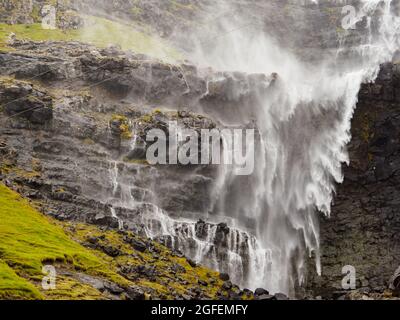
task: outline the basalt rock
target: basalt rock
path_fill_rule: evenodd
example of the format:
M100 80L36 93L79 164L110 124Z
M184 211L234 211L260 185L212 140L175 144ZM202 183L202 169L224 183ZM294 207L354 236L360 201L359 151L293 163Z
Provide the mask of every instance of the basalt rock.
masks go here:
M42 125L52 120L53 116L53 108L52 110L53 101L51 97L45 93L33 88L31 85L23 82L10 82L6 80L0 81L0 101L2 104L7 115L12 118L18 117L26 119L33 124L37 124Z
M384 64L376 82L362 86L356 111L352 123L352 140L349 145L350 167L344 166L344 183L339 186L330 218L321 220L322 278L314 275L309 279L309 287L313 289L316 295L321 294L325 297L331 297L333 291L341 290L342 268L348 264L356 268L357 288L380 294L389 286L389 280L400 263L400 216L398 212L400 201L398 190L400 167L400 117L400 89L399 80L400 70L398 64Z
M0 155L7 163L7 168L2 168L1 179L22 192L43 199L43 211L58 218L90 222L106 228L118 228L122 219L125 227L145 236L151 236L177 252L177 256L189 256L192 266L197 266L196 255L202 243L203 256L210 264L240 256L240 268L228 263L218 266L220 271L233 273L232 282L238 282L250 269L249 249L255 242L251 234L232 228L226 223L199 221L199 214L212 210L206 205L213 202L213 182L217 172L209 166L199 166L187 168L152 166L145 162L146 133L153 128L166 130L169 120L176 120L182 127L196 130L218 128L220 115L226 113L233 118L240 117L240 112L251 114L253 110L243 110L243 101L248 101L279 84L279 75L264 76L235 73L220 74L187 66L172 66L148 59L145 63L140 55L128 55L117 49L102 50L74 42L69 43L16 41L14 45L15 53L0 53L0 72L2 76L16 77L20 80L2 80L0 84L1 104L8 104L0 114ZM311 274L308 279L311 289L325 297L340 289L343 265L354 265L359 275L358 286L373 290L386 285L399 263L399 224L397 188L399 168L399 65L384 65L376 83L363 85L360 94L360 99L353 122L353 140L350 145L351 166L345 169L345 183L339 187L331 219L322 220L321 227L323 278ZM137 251L148 250L147 244L133 243ZM136 277L139 271L127 268L129 276ZM29 83L28 79L36 76L41 85ZM106 251L112 256L120 255L113 247ZM170 226L170 236L162 233L164 226ZM67 92L57 92L57 87L68 87ZM143 276L155 276L151 271L142 271ZM139 148L133 148L135 135ZM123 135L125 128L133 136ZM80 91L87 87L91 88L88 93ZM222 276L222 281L229 281L229 277ZM192 223L177 219L188 218ZM266 292L259 296L269 298ZM200 115L205 110L208 116Z

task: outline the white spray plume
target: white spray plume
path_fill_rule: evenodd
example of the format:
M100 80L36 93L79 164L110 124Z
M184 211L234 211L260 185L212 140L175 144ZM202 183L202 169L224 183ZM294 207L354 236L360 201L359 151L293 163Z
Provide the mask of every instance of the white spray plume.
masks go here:
M275 29L265 30L262 23L248 17L246 10L238 11L232 16L218 20L211 29L216 30L215 38L211 33L206 41L201 33L195 50L194 59L197 63L224 71L241 71L247 73L263 73L268 75L275 71L279 76L279 84L274 92L263 100L257 114L257 122L261 133L263 149L257 160L252 199L247 199L245 213L241 210L226 212L221 211L219 215L233 217L240 222L251 218L257 221L256 235L264 251L268 252L267 262L257 264L242 284L251 288L263 286L274 292L293 293L293 288L304 280L306 263L305 254L315 253L318 274L322 272L320 262L318 211L329 216L336 183L343 182L342 165L350 161L345 147L350 141L351 121L361 84L375 79L382 63L389 62L400 47L400 18L393 12L395 0L360 0L357 4L358 20L375 21L360 32L361 41L352 44L350 35L356 31L341 30L340 44L325 50L321 44L319 58L307 59L307 52L296 43L280 44L279 38L273 33L279 31L279 25ZM234 1L220 1L217 10L234 10ZM232 181L228 178L219 186L223 198ZM268 20L268 14L273 15L278 13L259 12L260 18ZM318 24L305 20L304 24L309 23L309 28L318 28ZM305 36L301 33L287 36L292 39ZM276 5L277 10L289 10L294 7L284 7ZM294 21L281 21L283 26ZM324 1L334 3L338 1Z

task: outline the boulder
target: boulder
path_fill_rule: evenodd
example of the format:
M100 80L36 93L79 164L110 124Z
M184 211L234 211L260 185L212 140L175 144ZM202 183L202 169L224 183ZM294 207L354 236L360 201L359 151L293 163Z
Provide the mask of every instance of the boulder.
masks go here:
M254 293L256 296L269 295L269 292L266 290L262 288L257 288Z
M125 290L128 300L145 300L145 295L144 291L140 288L135 286L131 286Z
M224 273L220 273L219 278L223 281L228 281L230 280L230 276L228 274Z

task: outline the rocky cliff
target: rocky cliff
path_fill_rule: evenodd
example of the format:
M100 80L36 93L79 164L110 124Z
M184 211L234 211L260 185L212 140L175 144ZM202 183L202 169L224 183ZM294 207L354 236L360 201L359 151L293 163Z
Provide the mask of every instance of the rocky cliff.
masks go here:
M69 30L85 25L83 21L74 19L59 26L65 31L45 34L58 40L41 42L19 39L21 35L39 40L44 36L33 27L16 28L16 36L7 34L14 29L7 25L0 33L7 41L0 53L0 170L2 182L37 204L42 212L61 221L94 225L103 232L120 229L118 245L124 247L127 235L135 234L134 248L151 254L144 259L157 260L160 255L153 247L162 244L162 257L172 255L184 259L183 267L196 268L195 260L200 256L210 268L231 273L232 281L239 284L254 266L250 256L257 250L257 241L251 232L236 229L215 219L215 184L218 180L218 170L213 166L152 166L145 159L147 145L144 135L153 127L167 132L169 121L175 121L180 129L209 129L222 127L221 119L234 123L254 117L252 109L242 107L253 105L257 99L276 85L280 75L245 74L238 72L221 72L200 68L186 61L170 64L144 54L151 50L121 40L121 47L135 50L127 52L116 46L82 44L71 40L86 40ZM387 290L394 272L400 263L398 200L400 71L398 63L383 65L377 81L362 87L352 125L352 141L349 147L351 165L344 168L345 182L338 186L331 217L321 219L322 277L316 276L311 264L306 288L298 288L298 297L353 298L341 289L342 267L348 265L354 266L357 273L357 297L369 296L377 298L392 295ZM112 23L134 21L142 39L155 33L177 46L185 36L175 32L184 28L195 30L202 26L193 25L193 19L212 4L206 1L96 1L99 10L93 10L92 1L57 1L59 12L58 22L66 21L65 12L81 12L99 19L112 10ZM120 274L156 298L253 298L252 294L228 282L226 275L213 274L214 283L206 283L196 272L176 283L170 283L171 274L185 273L179 266L168 265L168 275L160 274L157 269L143 270L124 264L117 267ZM341 33L331 28L340 7L327 6L320 17L321 10L310 4L305 11L292 1L237 2L237 10L261 11L287 7L285 16L261 22L264 28L276 28L275 22L299 14L311 21L318 13L318 22L329 36L323 46L327 48L334 47ZM37 11L46 1L5 1L0 3L9 15L0 10L0 17L4 22L29 24L38 20ZM300 21L277 34L278 40L290 43L298 41L306 45L297 53L305 59L320 55L320 48L316 48L316 35L304 32L306 26ZM105 244L100 233L94 238L83 237L79 240L86 246L112 256L126 256L112 245ZM230 201L229 210L236 210L242 198L251 197L250 190L240 190L240 195ZM237 255L243 258L242 269L231 263ZM177 284L173 296L165 294L165 287ZM176 51L190 52L190 41ZM397 278L392 280L392 289L398 285ZM245 186L250 182L242 178L241 183ZM263 291L263 298L273 298ZM249 230L255 221L248 220ZM244 128L253 124L241 123ZM126 294L126 286L119 295ZM352 41L359 41L356 34Z
M382 67L376 83L363 85L359 96L359 100L352 124L352 141L349 146L351 164L344 168L345 182L338 186L331 217L321 220L322 262L323 276L312 278L314 292L336 297L345 295L341 283L345 275L341 273L344 266L350 265L356 267L357 287L365 295L375 292L383 293L388 287L394 273L400 263L399 252L399 237L400 217L398 213L399 196L399 139L400 125L399 121L400 107L400 69L398 64L387 64Z
M233 230L222 224L217 225L203 222L185 222L184 217L193 219L200 212L207 211L212 199L211 181L217 176L213 166L167 167L149 165L145 158L147 145L144 137L147 131L154 128L166 130L169 121L174 121L183 128L204 129L218 127L217 122L194 112L201 101L204 108L213 107L215 99L225 100L227 93L223 89L224 82L218 82L207 92L206 83L216 77L221 78L221 74L203 73L190 65L173 66L138 55L129 55L115 48L101 49L79 43L53 42L38 43L13 39L10 44L14 51L0 53L1 66L0 97L2 105L1 120L1 181L27 198L38 203L41 211L61 221L72 221L92 224L106 229L119 229L122 235L132 231L140 237L149 237L164 245L181 257L184 251L187 257L194 259L202 243L214 233L213 244L222 264L218 269L224 271L227 266L224 258L230 251L226 236L234 233L248 241L253 241L250 235ZM152 297L171 298L160 285L172 285L159 279L157 269L140 272L122 265L119 272L128 279L134 274L147 283L142 285L143 291L152 292ZM214 298L239 298L252 293L234 286L225 274L223 291L215 292ZM187 290L180 290L175 297L198 298L212 297L196 288L196 293L189 292L190 282L186 282ZM117 246L109 250L110 256L125 256ZM151 251L150 244L142 241L138 250ZM96 239L87 246L102 250ZM167 237L163 230L167 227L171 233ZM237 248L248 255L248 248Z

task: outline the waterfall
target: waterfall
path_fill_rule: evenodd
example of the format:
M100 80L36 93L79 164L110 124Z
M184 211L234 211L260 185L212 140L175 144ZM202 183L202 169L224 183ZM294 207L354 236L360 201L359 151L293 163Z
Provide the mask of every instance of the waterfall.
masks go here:
M223 110L212 114L226 126L255 122L259 132L259 138L254 173L248 177L233 176L233 167L221 166L213 187L210 212L203 212L197 223L193 218L177 217L157 206L157 197L151 189L146 190L131 179L132 175L118 171L127 170L116 162L110 166L110 180L112 184L112 214L137 232L158 240L193 259L219 271L229 273L234 282L251 289L263 287L274 293L279 292L294 295L295 288L306 281L307 257L314 257L317 273L322 274L318 219L320 215L330 215L336 184L343 182L342 165L350 163L346 148L350 140L351 121L357 102L357 97L362 83L374 81L382 63L389 62L400 47L400 21L395 0L328 1L306 0L277 1L250 1L222 0L215 3L213 12L233 12L213 20L213 13L203 19L209 23L190 36L193 47L191 58L198 65L224 72L240 71L246 74L277 74L275 83L267 94L260 94L251 105L243 105L236 119L228 120ZM347 2L355 5L357 28L346 30L340 27L341 9ZM333 17L339 25L331 24ZM137 143L134 136L132 147Z
M213 26L208 26L207 35L200 29L194 54L196 63L222 71L241 71L247 73L279 74L277 84L269 95L260 97L256 106L242 106L256 109L256 122L261 135L261 152L257 152L256 171L252 178L252 196L240 201L246 205L245 213L240 205L227 207L241 192L227 193L237 181L229 177L230 173L225 170L218 201L222 204L215 211L217 215L232 217L240 226L249 219L256 221L253 232L262 250L269 253L268 259L256 262L249 271L250 276L246 284L250 287L264 286L273 292L293 293L293 288L305 281L306 255L315 257L317 272L321 275L318 221L319 213L329 216L336 183L343 182L342 165L349 162L346 147L350 140L351 119L357 102L358 93L362 83L374 81L383 62L390 62L400 44L400 23L395 0L361 0L356 3L352 1L357 13L356 22L366 25L354 30L337 29L337 39L326 44L319 43L332 34L329 26L314 30L319 27L314 17L327 13L326 5L338 5L336 12L340 14L345 1L313 1L291 1L290 5L272 1L275 5L265 7L275 11L252 12L234 1L221 1L217 9L222 11L231 10L236 13L214 22ZM305 39L304 29L321 37L309 51L316 51L312 58L295 40ZM313 3L309 10L315 14L293 17L286 11ZM272 28L264 28L273 15L285 18ZM297 26L299 18L303 24L297 29L286 28L291 24ZM293 32L283 36L279 34L280 28ZM224 114L220 114L220 120L224 123ZM258 20L263 14L268 16Z

